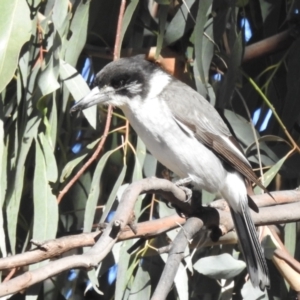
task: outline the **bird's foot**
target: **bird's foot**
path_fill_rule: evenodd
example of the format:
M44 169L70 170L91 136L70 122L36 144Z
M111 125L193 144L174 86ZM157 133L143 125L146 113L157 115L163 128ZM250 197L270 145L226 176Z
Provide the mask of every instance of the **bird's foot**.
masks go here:
M191 200L192 196L192 190L189 188L184 185L186 185L191 183L192 181L192 179L188 177L186 178L184 178L179 180L175 182L176 187L177 186L185 192L186 196L186 201L184 202L189 202Z

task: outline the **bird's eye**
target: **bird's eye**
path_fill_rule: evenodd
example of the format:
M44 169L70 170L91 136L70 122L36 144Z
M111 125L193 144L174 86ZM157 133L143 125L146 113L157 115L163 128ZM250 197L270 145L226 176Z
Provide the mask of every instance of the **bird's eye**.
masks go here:
M119 89L124 87L128 84L129 78L129 76L127 75L123 75L123 74L120 76L116 76L113 78L112 79L110 83L113 88L115 89Z
M124 81L122 78L121 80L115 81L113 81L111 85L112 85L113 88L117 89L123 86L124 86Z

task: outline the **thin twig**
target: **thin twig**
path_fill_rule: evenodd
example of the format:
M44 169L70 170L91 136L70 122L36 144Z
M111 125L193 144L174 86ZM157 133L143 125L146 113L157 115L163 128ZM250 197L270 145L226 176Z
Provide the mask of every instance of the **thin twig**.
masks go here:
M111 122L112 114L113 111L111 106L108 106L106 123L103 135L96 150L91 157L70 181L59 194L57 198L57 200L58 204L59 204L63 197L71 187L79 178L86 170L98 156L102 149L108 135ZM115 42L114 53L114 60L117 60L119 57L121 47L120 42L120 35L122 26L123 18L124 13L126 5L126 0L122 0L119 13L117 29Z
M125 10L126 4L126 0L122 0L120 7L119 15L118 20L117 30L115 42L114 51L114 60L117 60L120 56L120 52L121 46L120 41L121 35L121 31L123 20L123 18Z
M59 194L60 195L57 197L57 201L59 204L63 197L71 187L87 169L98 156L103 147L104 144L108 135L109 130L111 121L112 111L112 107L110 106L109 105L108 109L106 122L104 132L102 137L97 147L97 148L93 154L90 158L77 173L69 182Z

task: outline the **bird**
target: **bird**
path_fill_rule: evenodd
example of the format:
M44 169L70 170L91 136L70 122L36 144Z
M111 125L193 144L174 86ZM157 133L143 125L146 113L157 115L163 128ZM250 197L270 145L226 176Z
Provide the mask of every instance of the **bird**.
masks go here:
M251 217L249 206L258 212L257 206L247 193L246 182L252 182L265 189L258 179L237 141L216 109L207 100L191 87L165 72L159 65L144 59L141 55L119 59L109 63L96 75L93 88L86 96L73 105L70 112L81 110L94 105L110 105L120 108L131 125L153 156L162 164L184 180L190 181L195 189L203 189L211 193L219 193L228 202L241 249L245 260L252 285L263 290L270 285L269 273L263 250L259 241L255 226Z

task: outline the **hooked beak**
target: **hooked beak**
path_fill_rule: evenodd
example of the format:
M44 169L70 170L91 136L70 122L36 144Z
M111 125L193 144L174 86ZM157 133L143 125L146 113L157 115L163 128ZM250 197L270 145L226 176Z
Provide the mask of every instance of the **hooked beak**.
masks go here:
M101 89L97 86L96 86L83 98L76 103L75 104L70 110L70 113L80 110L83 110L94 105L99 104L106 104L107 101L109 101L110 97L109 97L113 91L112 87L106 86Z

